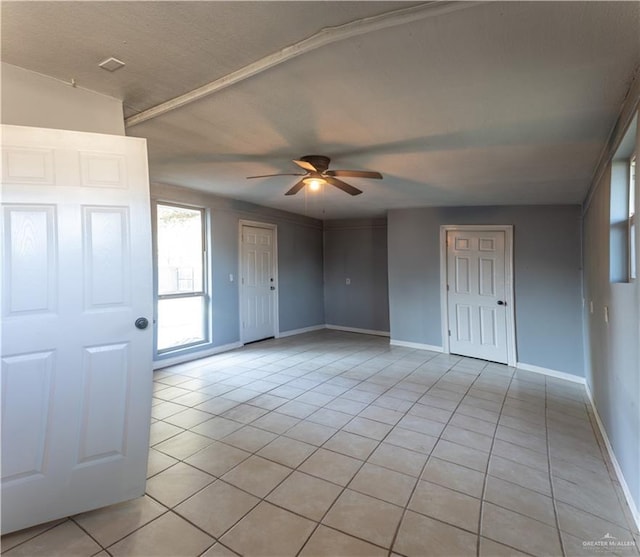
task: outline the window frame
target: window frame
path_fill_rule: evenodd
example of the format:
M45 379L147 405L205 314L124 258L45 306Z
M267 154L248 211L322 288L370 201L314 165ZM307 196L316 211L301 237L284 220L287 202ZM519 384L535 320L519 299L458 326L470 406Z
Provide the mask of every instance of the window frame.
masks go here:
M178 202L163 200L154 200L153 207L153 225L155 233L154 250L154 303L155 307L154 334L154 354L159 359L165 358L207 345L211 343L209 280L210 275L208 261L208 232L209 226L208 221L209 213L208 209L200 206L193 206ZM159 276L158 253L159 242L158 219L158 207L167 207L195 211L200 213L202 253L202 276L201 289L197 291L183 292L178 292L167 294L159 294ZM159 304L161 300L183 299L202 298L202 323L203 339L180 345L159 349L158 344L159 316Z
M627 212L628 216L627 223L627 248L628 252L627 254L628 270L627 274L628 282L632 282L637 279L636 256L637 249L636 242L636 231L637 221L635 207L637 172L636 156L634 153L629 159L628 165L627 194Z

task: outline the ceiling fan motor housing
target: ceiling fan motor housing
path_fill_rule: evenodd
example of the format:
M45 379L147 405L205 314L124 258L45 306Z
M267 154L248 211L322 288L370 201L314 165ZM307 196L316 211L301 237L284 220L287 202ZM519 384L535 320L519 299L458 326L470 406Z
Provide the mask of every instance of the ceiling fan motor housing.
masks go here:
M308 155L306 156L302 156L300 160L310 163L319 173L323 173L329 168L330 158L325 156L319 155Z

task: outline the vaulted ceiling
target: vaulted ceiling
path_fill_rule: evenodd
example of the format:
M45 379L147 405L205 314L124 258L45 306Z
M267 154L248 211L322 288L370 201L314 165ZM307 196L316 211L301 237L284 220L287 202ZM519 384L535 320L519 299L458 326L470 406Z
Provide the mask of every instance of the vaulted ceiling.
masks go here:
M333 2L295 1L282 2L2 2L2 60L124 100L128 135L148 138L151 180L206 190L217 194L325 219L382 215L389 208L443 205L554 204L580 203L584 199L599 157L640 63L640 2L634 2ZM333 168L378 170L385 176L382 182L357 178L347 180L364 191L354 198L334 188L284 197L296 176L246 180L247 175L298 172L291 160L311 153L331 156ZM111 74L97 64L112 55L127 65ZM205 90L168 106L162 104L204 86Z

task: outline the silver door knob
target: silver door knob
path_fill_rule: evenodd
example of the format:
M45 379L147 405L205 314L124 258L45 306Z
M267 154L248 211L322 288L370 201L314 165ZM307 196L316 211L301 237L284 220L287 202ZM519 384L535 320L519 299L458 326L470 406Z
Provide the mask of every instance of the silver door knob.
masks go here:
M139 317L135 322L135 327L142 330L147 328L148 324L148 320L147 319L143 317Z

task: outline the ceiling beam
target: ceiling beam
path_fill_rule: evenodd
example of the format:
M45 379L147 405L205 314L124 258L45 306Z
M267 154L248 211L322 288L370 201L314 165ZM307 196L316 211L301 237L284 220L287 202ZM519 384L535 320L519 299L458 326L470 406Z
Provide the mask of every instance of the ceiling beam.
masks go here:
M125 119L125 127L131 127L159 116L198 100L303 54L317 49L323 46L368 33L417 21L485 3L477 1L433 1L418 5L352 21L342 25L325 28L309 37L258 60L233 72L200 87L131 116Z

